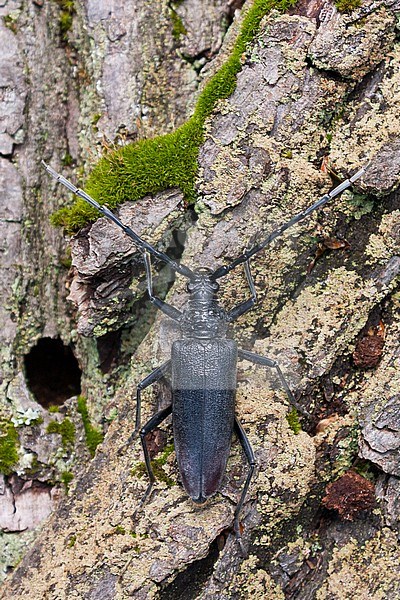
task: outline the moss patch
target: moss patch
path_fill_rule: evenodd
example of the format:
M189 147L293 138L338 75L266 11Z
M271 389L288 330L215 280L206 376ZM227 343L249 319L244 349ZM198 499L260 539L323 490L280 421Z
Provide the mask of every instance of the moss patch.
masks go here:
M103 434L100 429L94 427L91 423L88 411L86 399L84 396L78 396L78 400L77 411L81 415L85 433L86 444L91 455L93 457L95 453L97 447L103 440Z
M63 421L59 422L54 420L49 423L47 427L47 433L55 433L61 435L62 445L65 450L69 449L74 445L75 439L76 429L74 424L67 416Z
M0 473L7 475L11 473L13 467L18 461L18 454L19 440L17 431L14 425L10 422L4 421L0 421Z
M74 477L73 473L69 471L63 471L61 474L61 480L64 485L65 491L68 492L69 488L69 486Z
M335 0L335 5L339 12L342 12L347 13L352 11L361 6L361 0Z
M197 160L199 149L204 139L204 124L219 100L228 98L236 88L236 77L241 68L243 54L246 50L248 43L252 41L259 29L262 18L272 9L286 10L295 4L297 0L256 0L244 18L241 29L229 58L206 84L198 100L192 117L178 129L166 135L139 141L108 153L101 159L92 172L87 182L86 191L102 204L106 203L112 210L124 202L138 199L148 194L176 187L180 188L188 202L195 202L195 179L198 167ZM52 217L52 223L57 226L61 226L71 233L75 232L98 217L98 212L83 200L79 198L71 207L59 209Z
M59 25L61 38L65 41L67 41L67 37L68 31L72 28L73 17L75 13L74 0L55 0L58 5L61 9L59 20Z
M172 30L172 34L174 38L178 41L182 35L186 35L187 31L185 27L181 18L174 8L170 8L170 18L172 22L173 27Z
M286 418L290 428L295 434L298 434L301 430L301 423L300 423L297 411L295 408L291 408L293 409L287 414Z
M19 11L14 11L7 15L3 16L3 21L6 27L12 31L15 35L18 31L18 27L17 22L19 15Z

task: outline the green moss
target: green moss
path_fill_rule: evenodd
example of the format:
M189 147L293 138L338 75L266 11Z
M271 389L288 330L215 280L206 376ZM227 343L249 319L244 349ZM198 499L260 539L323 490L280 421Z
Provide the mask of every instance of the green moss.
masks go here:
M96 132L98 132L98 129L97 124L101 117L102 116L101 113L97 113L93 115L91 121L93 129Z
M60 408L58 405L50 405L48 408L48 412L51 413L58 413Z
M73 20L72 14L69 13L65 11L62 11L60 15L59 26L60 24L60 32L63 38L65 38L68 31L71 29Z
M301 426L296 408L292 408L292 409L286 416L287 421L291 430L296 434L297 434L302 430Z
M69 489L69 486L74 477L73 473L69 471L63 471L61 474L61 480L64 485L66 493Z
M68 548L72 548L75 545L77 537L76 535L72 535L69 539L67 545Z
M13 423L6 421L0 421L0 473L7 475L11 473L13 467L18 461L18 456L19 440L17 431Z
M96 428L91 424L87 406L86 398L83 396L78 396L77 412L81 415L85 433L86 444L92 457L94 456L97 447L103 440L103 434L100 429Z
M73 163L73 159L72 155L68 152L67 151L64 155L63 159L62 157L62 162L63 166L71 166Z
M19 14L20 13L15 12L7 15L3 16L3 21L6 27L11 30L14 34L16 34L18 30L17 21Z
M171 8L170 11L170 18L172 22L173 26L172 33L174 39L179 40L182 35L186 35L187 31L185 27L181 18L175 9Z
M361 6L362 1L360 0L335 0L335 5L339 12L343 12L345 13L350 12Z
M377 477L376 472L374 465L370 461L362 459L356 458L356 462L351 466L351 469L366 479L370 481L375 482Z
M236 76L241 69L243 53L258 31L263 17L272 9L286 10L295 4L296 0L256 0L244 18L242 27L230 56L224 65L209 80L199 97L192 117L175 131L165 135L139 141L108 153L99 161L89 177L85 190L102 204L106 202L109 208L113 209L127 201L137 200L147 194L175 187L180 188L188 202L194 202L196 198L194 185L198 166L197 159L200 146L204 139L204 122L209 117L219 100L228 98L236 88ZM83 200L79 199L70 207L62 208L53 215L51 220L54 225L63 227L70 233L75 232L91 221L98 219L98 212Z
M73 17L75 13L75 8L73 0L55 0L57 4L61 9L59 20L60 35L65 42L67 39L67 32L71 29L73 21Z
M119 525L117 525L116 527L115 525L114 531L116 534L123 535L126 533L127 533L125 528Z
M75 439L76 429L74 424L67 416L63 421L59 422L54 420L49 423L47 427L47 433L53 434L53 433L61 435L62 445L65 450L69 449L74 445Z
M177 483L165 473L163 467L166 463L169 456L174 450L174 444L168 444L161 455L155 459L151 460L151 465L155 476L157 480L162 481L170 488ZM136 467L131 470L131 474L140 478L146 474L146 466L144 462L140 462Z

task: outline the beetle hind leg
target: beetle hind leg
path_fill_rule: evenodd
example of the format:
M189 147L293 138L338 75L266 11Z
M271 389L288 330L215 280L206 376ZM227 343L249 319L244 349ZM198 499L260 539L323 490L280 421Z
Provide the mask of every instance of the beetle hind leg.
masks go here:
M246 350L239 349L238 354L239 358L244 359L255 364L267 367L274 368L276 371L290 403L299 413L306 417L310 418L311 416L309 412L305 409L296 401L290 388L283 374L277 361L257 354Z
M247 477L238 503L235 510L234 517L234 529L235 535L243 555L245 558L248 554L243 545L239 518L248 490L254 471L256 464L254 453L246 434L238 419L235 416L234 429L245 454L249 467Z
M145 493L140 502L139 509L144 504L149 497L156 479L151 465L151 461L145 438L147 434L154 430L163 421L171 414L172 410L172 404L160 411L150 419L140 431L139 433L143 450L146 468L147 473L149 477L149 483L145 492Z

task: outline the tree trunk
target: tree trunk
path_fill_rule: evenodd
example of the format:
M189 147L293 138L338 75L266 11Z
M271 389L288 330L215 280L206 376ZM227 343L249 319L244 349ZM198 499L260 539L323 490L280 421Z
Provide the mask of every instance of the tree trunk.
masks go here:
M275 375L243 361L239 365L236 411L256 453L257 467L241 516L245 558L232 532L233 515L248 469L236 439L220 492L201 507L190 502L179 481L169 420L148 441L157 469L157 485L148 503L139 504L147 485L139 441L123 447L134 429L137 382L170 357L171 342L180 334L172 323L148 306L142 257L124 234L102 218L70 239L49 224L49 215L70 198L39 166L42 158L79 185L103 152L137 140L171 132L189 118L207 82L229 58L251 3L186 0L182 2L54 2L10 0L2 2L0 87L1 241L1 428L0 463L3 473L1 520L4 570L9 572L36 535L36 540L3 585L1 598L232 598L307 599L397 598L400 594L398 535L400 492L400 346L399 275L400 271L399 132L400 49L396 27L400 5L395 1L348 2L345 13L326 0L302 1L286 12L268 11L242 57L235 92L217 103L206 123L196 183L197 201L189 207L180 189L167 189L119 207L119 217L147 240L186 265L216 267L236 257L255 237L260 240L368 162L367 172L355 186L298 225L250 260L258 297L256 307L236 322L232 332L239 346L278 361L298 402L313 416L301 418L301 431ZM176 307L186 300L184 279L155 264L156 287ZM220 302L228 309L249 296L241 267L221 280ZM142 423L169 401L169 386L164 382L144 391ZM46 352L53 358L53 381L47 371Z

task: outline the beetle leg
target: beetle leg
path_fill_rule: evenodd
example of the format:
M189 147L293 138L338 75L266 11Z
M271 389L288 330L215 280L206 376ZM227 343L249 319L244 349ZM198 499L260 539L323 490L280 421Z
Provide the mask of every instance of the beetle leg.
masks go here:
M249 469L239 502L236 507L234 517L234 528L235 534L243 554L247 557L247 553L244 548L241 537L239 517L250 483L256 464L254 453L246 434L237 417L235 417L234 428L236 434L242 447L249 465Z
M165 302L159 298L153 295L153 288L151 268L151 262L149 253L144 250L143 255L145 266L146 271L147 289L149 296L150 302L163 312L169 317L178 322L182 315L181 311Z
M250 290L251 294L251 298L239 304L229 311L228 310L227 317L228 321L231 322L235 321L238 317L250 310L256 302L257 296L253 278L250 269L249 261L246 261L244 264L245 273Z
M149 375L138 384L137 389L136 416L135 425L135 429L131 435L125 443L118 451L118 455L121 455L124 449L131 444L139 432L141 424L141 392L148 387L153 384L160 380L170 369L171 364L171 360L168 360L149 374Z
M155 481L154 473L152 469L150 457L145 438L145 436L156 428L163 421L171 414L172 410L172 404L155 414L145 425L140 431L140 436L144 455L146 468L150 481L147 488L145 493L140 503L140 506L145 502L150 494L152 488Z
M291 390L281 370L277 361L268 358L246 350L238 349L238 356L243 359L247 360L252 363L276 369L282 385L288 397L290 404L299 412L304 416L311 417L310 413L303 408L295 399Z

